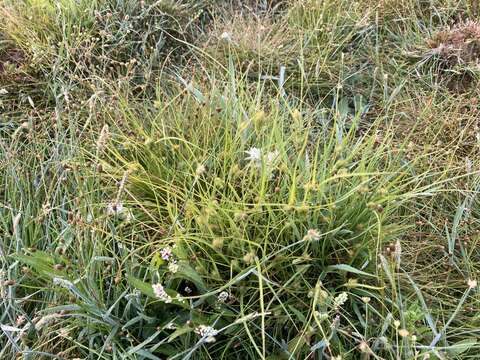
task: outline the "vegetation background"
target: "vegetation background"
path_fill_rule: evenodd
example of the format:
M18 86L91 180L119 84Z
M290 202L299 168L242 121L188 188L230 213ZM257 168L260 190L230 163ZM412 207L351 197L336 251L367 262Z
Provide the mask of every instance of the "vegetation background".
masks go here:
M480 359L480 296L477 285L480 268L479 145L480 5L474 0L17 0L0 0L0 359L367 359Z

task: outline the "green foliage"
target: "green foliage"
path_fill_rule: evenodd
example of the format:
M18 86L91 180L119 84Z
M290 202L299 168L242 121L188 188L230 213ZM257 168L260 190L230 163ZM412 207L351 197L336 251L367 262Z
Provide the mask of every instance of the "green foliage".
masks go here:
M478 103L475 83L476 31L476 2L445 0L353 0L233 1L149 0L0 0L0 311L0 359L215 359L465 359L478 357L480 247Z

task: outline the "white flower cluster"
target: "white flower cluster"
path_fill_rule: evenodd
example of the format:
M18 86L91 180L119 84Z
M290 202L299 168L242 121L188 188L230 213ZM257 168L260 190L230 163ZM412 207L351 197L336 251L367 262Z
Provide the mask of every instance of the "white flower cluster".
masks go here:
M220 303L224 303L230 298L230 294L226 291L222 291L218 296L218 300Z
M213 328L214 327L204 325L200 325L194 329L195 333L201 337L201 338L205 338L205 342L209 343L214 342L216 341L215 337L218 333L218 331Z
M171 273L175 273L178 271L179 267L177 260L173 258L173 254L172 249L169 245L160 251L160 255L162 259L168 262L168 269Z
M345 303L348 299L348 294L345 292L341 292L334 300L334 305L335 309L337 309L344 305Z
M170 271L173 275L174 274L178 271L179 267L179 265L178 265L176 260L172 260L169 264L168 267L169 273Z
M107 215L110 216L120 217L126 221L128 222L132 220L133 220L133 214L131 210L124 207L123 203L115 201L108 204L107 205Z
M318 241L321 237L321 235L318 230L314 229L309 229L303 239L305 241Z
M107 205L107 214L112 216L113 215L121 215L124 210L123 204L119 202L112 202Z
M172 251L171 247L168 246L164 248L160 251L161 258L164 260L169 261L170 257L172 257Z
M170 303L173 301L172 300L171 296L168 295L163 286L159 283L152 285L152 288L156 297L162 301L166 303Z
M255 165L258 168L260 172L264 169L268 177L271 177L274 168L277 162L279 155L279 151L277 150L263 154L260 148L253 147L245 152L249 155L244 159L249 161Z

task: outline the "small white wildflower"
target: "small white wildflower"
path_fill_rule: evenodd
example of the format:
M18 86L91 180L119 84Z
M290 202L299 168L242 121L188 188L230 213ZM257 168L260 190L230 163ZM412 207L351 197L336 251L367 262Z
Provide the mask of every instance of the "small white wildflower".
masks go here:
M192 289L190 287L186 286L184 289L184 291L188 294L192 293Z
M220 36L220 39L228 42L232 42L232 37L231 33L227 32L223 32Z
M168 261L172 255L172 248L168 246L164 248L160 251L161 258L164 260Z
M371 301L371 298L369 297L363 297L361 298L364 303L367 304Z
M215 337L218 333L218 331L213 328L214 327L204 325L200 325L194 329L195 333L201 337L201 338L205 338L206 343L207 342L215 342Z
M230 296L228 292L224 291L222 291L218 296L218 301L222 303L225 303L228 299Z
M206 170L206 168L203 164L199 164L196 169L195 174L198 177L202 175Z
M305 241L316 241L320 239L321 237L321 236L318 230L314 229L309 229L303 239Z
M124 210L123 204L119 202L112 202L107 205L107 213L109 216L113 216L120 215Z
M165 329L172 330L176 329L178 327L172 322L168 323L165 327Z
M154 284L153 283L152 288L156 297L162 301L166 303L170 303L172 302L172 298L167 294L164 288L161 284L157 283L159 284Z
M279 151L277 150L269 152L265 155L265 159L263 159L262 150L259 148L253 147L245 152L249 155L244 159L254 164L261 172L264 166L266 174L270 177L272 174L273 169L277 160L279 156Z
M176 261L177 260L173 260L169 263L168 268L168 269L171 273L175 274L178 271L179 267L179 266Z
M248 150L245 152L249 155L245 158L245 160L254 162L261 165L262 159L261 149L254 147L253 147Z
M334 300L334 307L337 309L345 304L345 303L348 299L348 294L345 292L341 292Z
M477 280L471 279L469 279L467 283L469 288L469 289L473 289L477 287Z
M5 95L9 93L8 90L5 89L5 88L1 88L3 89L0 89L0 95Z
M405 329L400 329L398 332L398 333L401 337L405 337L409 336L409 331Z

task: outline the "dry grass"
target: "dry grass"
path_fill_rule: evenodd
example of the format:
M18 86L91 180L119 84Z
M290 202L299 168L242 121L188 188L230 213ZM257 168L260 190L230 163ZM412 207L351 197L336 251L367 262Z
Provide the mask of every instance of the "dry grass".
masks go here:
M431 49L431 54L438 57L443 66L452 68L456 65L477 64L480 59L480 24L472 20L468 20L457 24L436 34L428 41L428 45Z

